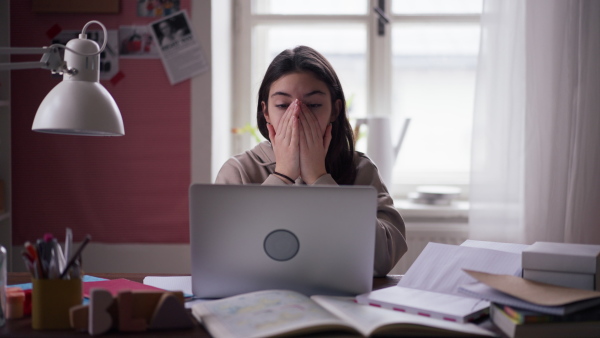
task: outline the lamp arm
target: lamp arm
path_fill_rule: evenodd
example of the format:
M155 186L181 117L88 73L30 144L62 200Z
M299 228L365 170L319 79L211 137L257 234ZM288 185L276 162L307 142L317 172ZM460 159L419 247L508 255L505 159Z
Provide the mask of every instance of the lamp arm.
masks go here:
M0 54L43 54L47 52L47 47L0 47Z
M32 69L39 68L51 70L54 73L58 73L69 72L64 61L62 59L59 52L58 47L54 46L39 48L30 47L14 47L0 48L0 54L43 54L41 60L38 62L28 62L6 63L0 63L0 70Z
M84 56L94 56L99 54L106 48L108 36L106 27L101 22L93 20L86 23L79 37L86 40L86 31L89 25L95 23L101 26L104 34L103 44L98 52L89 54L83 53L72 49L60 44L53 44L48 47L37 48L35 47L0 47L0 54L43 54L42 59L38 62L0 63L0 70L34 69L37 68L48 69L55 73L61 74L65 72L72 75L76 73L77 69L71 69L67 68L66 63L61 59L58 48L62 48L68 50L76 54Z

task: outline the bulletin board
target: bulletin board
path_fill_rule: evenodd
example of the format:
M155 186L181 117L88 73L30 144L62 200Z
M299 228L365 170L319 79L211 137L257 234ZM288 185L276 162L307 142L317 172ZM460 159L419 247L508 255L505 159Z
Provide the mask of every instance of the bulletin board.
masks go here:
M81 241L86 234L91 234L93 242L112 243L189 243L188 199L187 194L191 178L190 80L171 85L160 59L151 56L137 57L131 53L128 58L112 54L113 64L103 66L114 71L100 82L113 96L121 112L125 128L125 137L89 137L46 134L30 131L38 107L47 93L63 79L45 70L27 70L13 71L11 78L12 189L13 245L40 238L45 233L52 233L60 239L64 239L65 227L72 227L75 241ZM52 39L69 30L81 30L88 21L97 20L103 23L109 31L125 27L144 26L156 19L158 1L122 0L118 13L89 13L79 14L38 12L33 10L31 1L13 1L11 3L11 45L15 47L34 47L47 46ZM13 56L11 62L39 60L39 56ZM190 12L191 0L175 1L181 9ZM140 42L129 44L136 52L144 45ZM117 54L121 47L119 42L112 52ZM98 25L88 29L101 29Z

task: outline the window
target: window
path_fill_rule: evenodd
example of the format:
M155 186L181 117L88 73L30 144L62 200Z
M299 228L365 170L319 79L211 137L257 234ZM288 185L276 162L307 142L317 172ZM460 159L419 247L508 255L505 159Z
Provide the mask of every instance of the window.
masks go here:
M257 90L268 65L280 51L301 44L311 46L326 56L338 73L347 97L350 121L370 115L387 115L392 123L392 135L399 134L404 119L411 118L411 123L394 168L392 191L398 196L405 195L419 185L449 185L469 187L471 120L473 106L477 57L479 46L479 19L482 6L480 0L253 0L236 0L234 64L235 68L235 101L233 123L236 127L255 123ZM247 135L236 135L233 140L233 153L242 152L256 143ZM382 36L378 32L379 18L373 7L382 8L390 20ZM366 151L366 141L363 136L357 144L358 151Z

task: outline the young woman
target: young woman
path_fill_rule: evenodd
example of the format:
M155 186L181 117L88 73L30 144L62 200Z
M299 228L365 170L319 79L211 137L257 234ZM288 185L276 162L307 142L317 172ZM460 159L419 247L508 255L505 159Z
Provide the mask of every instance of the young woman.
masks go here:
M261 134L269 140L261 143L251 150L231 158L223 165L216 179L216 184L317 185L372 185L378 192L378 207L376 225L376 244L374 268L374 276L385 276L407 250L404 223L379 175L376 167L364 154L354 151L353 132L346 115L346 102L339 79L329 62L319 53L310 47L300 46L281 52L269 65L259 90L257 110L257 122Z

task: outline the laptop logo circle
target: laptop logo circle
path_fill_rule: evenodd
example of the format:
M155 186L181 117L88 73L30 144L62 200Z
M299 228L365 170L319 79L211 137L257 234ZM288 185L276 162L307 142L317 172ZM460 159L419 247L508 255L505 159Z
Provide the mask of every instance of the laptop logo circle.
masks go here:
M278 261L286 261L292 259L299 252L299 242L297 237L290 231L282 229L272 231L266 236L263 244L265 252L271 259Z

